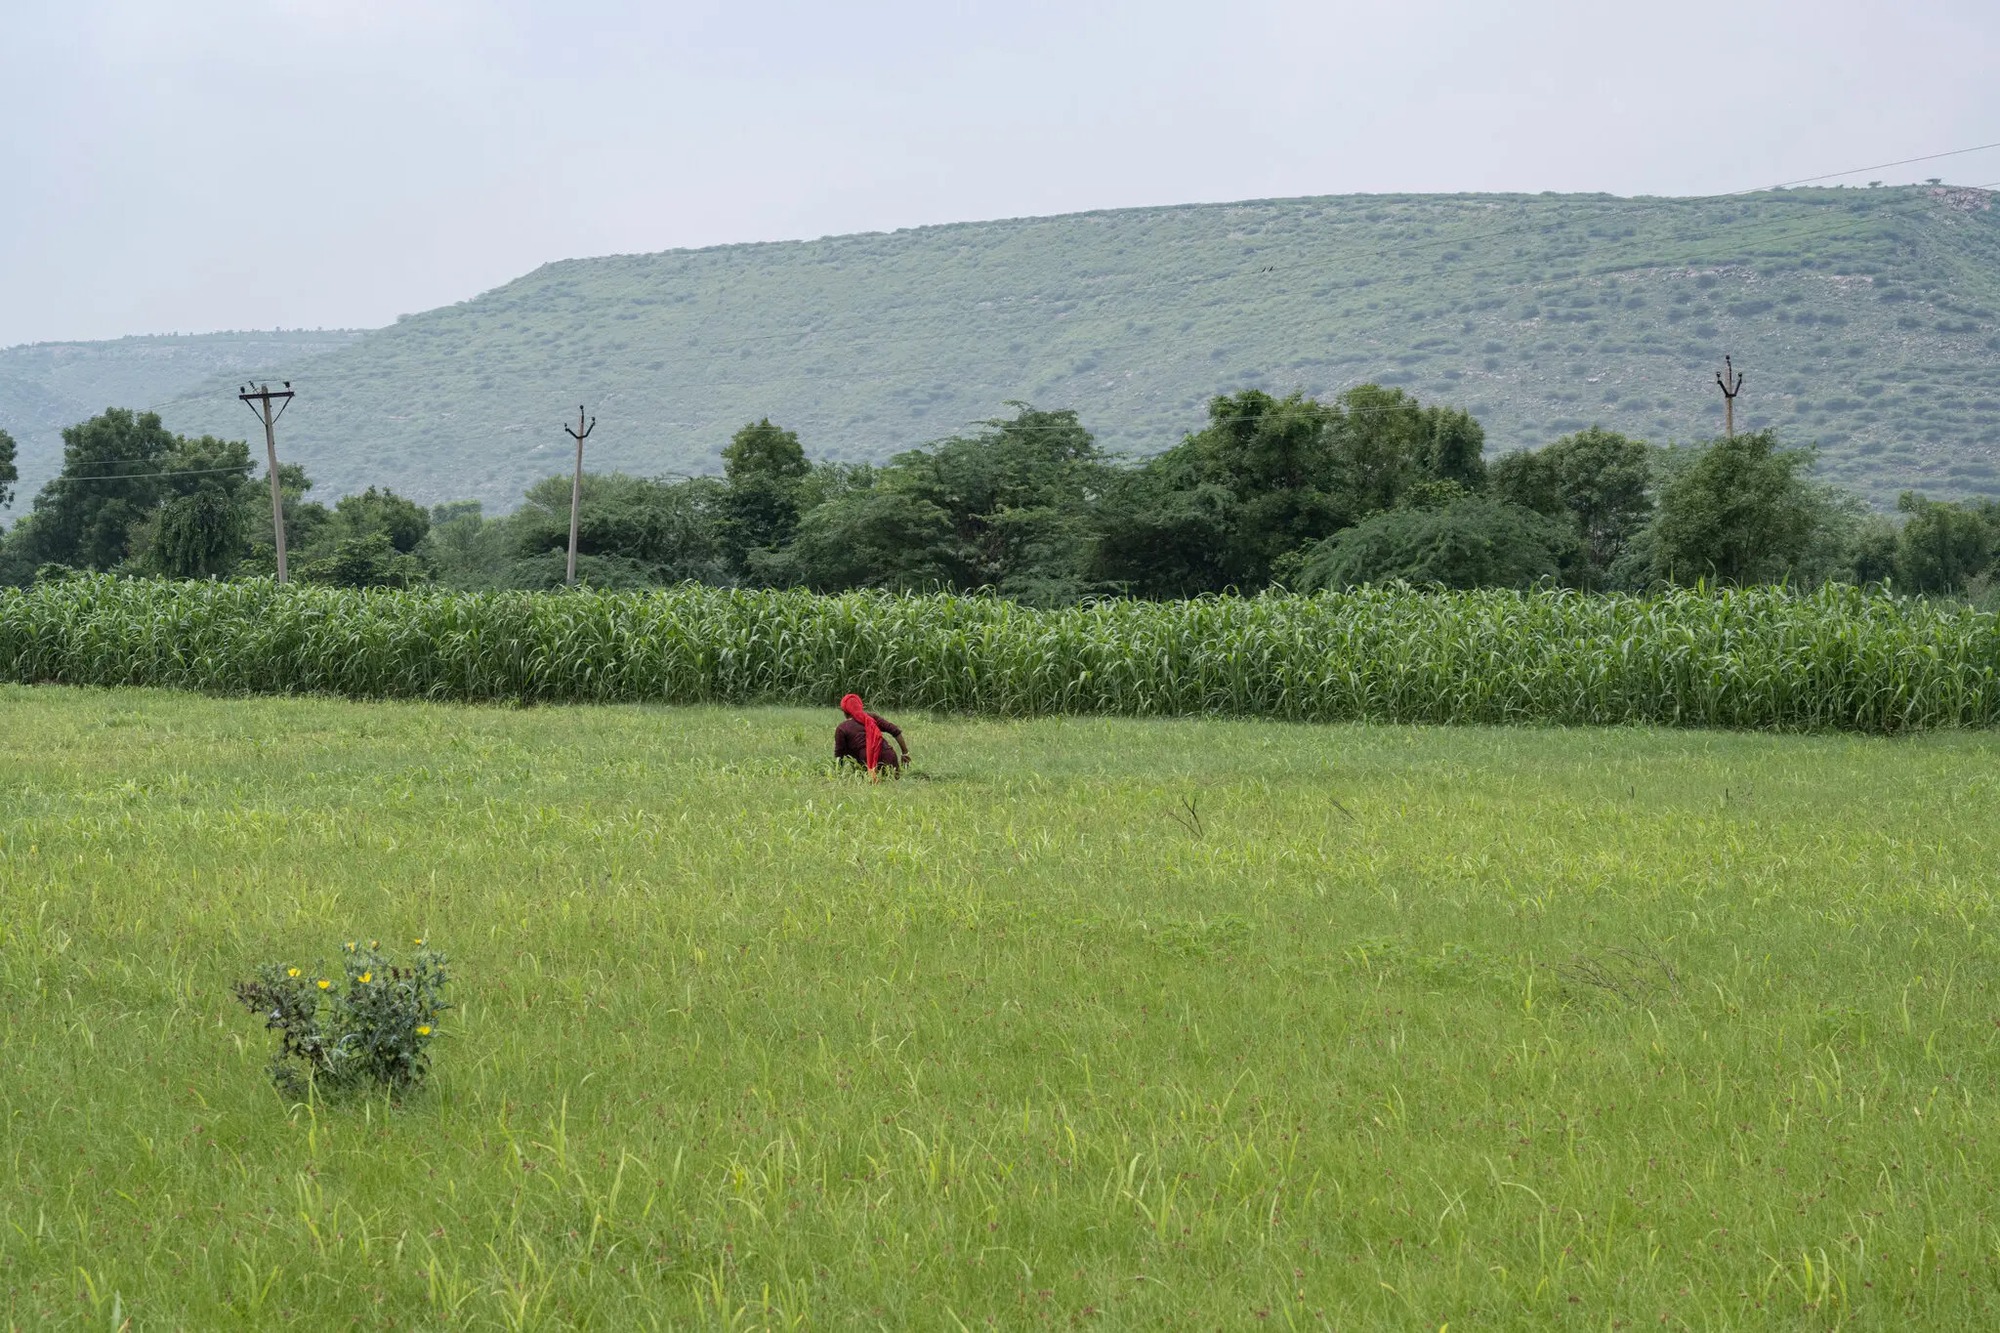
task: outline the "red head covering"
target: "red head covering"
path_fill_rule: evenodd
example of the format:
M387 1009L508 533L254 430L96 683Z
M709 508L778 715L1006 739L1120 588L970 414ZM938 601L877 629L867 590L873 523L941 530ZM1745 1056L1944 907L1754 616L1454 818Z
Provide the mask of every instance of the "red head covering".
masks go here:
M840 708L850 718L863 724L865 735L866 768L871 772L877 770L881 749L881 731L874 718L867 713L859 696L850 692L840 700Z

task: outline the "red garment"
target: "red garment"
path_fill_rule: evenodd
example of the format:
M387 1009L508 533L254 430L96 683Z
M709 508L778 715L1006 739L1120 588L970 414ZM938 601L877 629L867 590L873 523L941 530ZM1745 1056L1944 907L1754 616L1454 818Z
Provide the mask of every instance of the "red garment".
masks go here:
M859 696L850 692L840 700L840 709L851 719L862 724L865 735L865 766L872 773L878 768L882 749L881 730L877 720L867 713Z
M858 765L866 765L866 735L863 723L844 718L836 727L834 737L834 757L836 761L851 759ZM900 761L891 739L900 735L900 730L890 719L875 717L884 737L880 752L880 767L887 769L900 769Z

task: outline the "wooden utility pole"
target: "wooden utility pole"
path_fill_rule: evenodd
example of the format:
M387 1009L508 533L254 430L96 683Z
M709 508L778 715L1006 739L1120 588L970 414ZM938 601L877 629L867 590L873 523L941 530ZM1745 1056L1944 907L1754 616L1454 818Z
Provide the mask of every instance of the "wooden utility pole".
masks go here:
M1733 438L1733 413L1734 401L1743 384L1743 374L1734 371L1731 356L1725 355L1725 372L1717 372L1716 380L1722 392L1725 404L1726 437Z
M577 428L564 428L576 441L576 460L573 481L566 582L566 586L573 586L575 581L579 523L580 493L584 441L594 430L595 420L592 416L586 425L584 409L580 404Z
M287 550L278 462L275 450L275 421L289 405L294 396L286 380L282 391L271 391L266 383L253 389L248 386L239 386L239 398L257 412L265 427L276 553L277 581L281 584L288 582ZM272 405L277 400L283 400L274 416Z

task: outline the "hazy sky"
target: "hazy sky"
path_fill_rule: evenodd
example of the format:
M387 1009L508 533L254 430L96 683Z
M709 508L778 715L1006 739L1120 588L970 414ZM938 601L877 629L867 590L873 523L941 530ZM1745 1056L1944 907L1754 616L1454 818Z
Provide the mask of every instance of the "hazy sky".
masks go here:
M472 295L556 258L1132 205L1360 191L1593 189L1624 194L1724 192L2000 139L2000 4L1993 0L1747 0L1726 5L1494 0L1227 0L880 0L842 4L578 0L0 0L0 343L235 328L367 326ZM2000 181L2000 149L1853 179Z

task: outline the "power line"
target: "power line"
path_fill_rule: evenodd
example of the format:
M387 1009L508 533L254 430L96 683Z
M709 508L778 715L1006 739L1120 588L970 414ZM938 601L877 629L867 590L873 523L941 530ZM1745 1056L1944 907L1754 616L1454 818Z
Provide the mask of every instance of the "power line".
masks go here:
M253 464L246 464L240 467L111 474L79 475L59 472L51 481L73 482L80 481L107 481L217 475L227 473L239 473L248 481Z
M1937 160L2000 148L2000 142L1996 142L1867 166L1784 182L1767 188L1773 190L1787 189L1799 185L1834 179L1844 176ZM1741 191L1740 193L1752 193L1757 191ZM1959 187L1964 188L1985 188L1981 187Z

